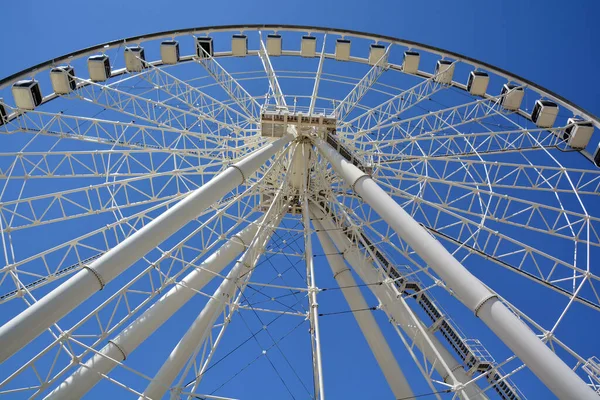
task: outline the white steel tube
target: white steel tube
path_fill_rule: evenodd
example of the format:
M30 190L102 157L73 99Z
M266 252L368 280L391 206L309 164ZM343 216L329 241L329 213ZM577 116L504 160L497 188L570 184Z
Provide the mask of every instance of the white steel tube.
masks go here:
M100 257L28 308L0 327L0 364L38 336L45 330L92 295L151 250L178 230L227 193L242 183L272 156L292 140L293 136L287 135L282 138L268 144L231 166L185 198Z
M478 316L531 370L556 396L562 399L599 399L593 390L561 359L536 336L534 332L506 307L489 289L454 258L443 245L434 238L398 204L369 176L343 158L335 149L319 138L315 138L314 143L321 153L331 164L333 168L374 211L431 267L457 296L459 300Z
M445 382L454 386L464 386L459 393L460 399L485 399L486 397L475 382L465 386L471 379L466 373L462 365L432 333L428 331L425 325L410 309L404 300L398 297L390 283L380 285L369 285L369 288L381 303L383 309L393 320L412 340L415 345L432 365ZM361 253L358 247L352 245L351 241L338 230L331 219L315 206L311 206L315 222L319 217L322 226L342 254L344 258L358 274L365 283L372 284L381 282L383 278L377 271L371 260Z
M308 290L310 331L311 337L313 356L313 366L315 390L314 396L315 400L324 400L325 396L320 333L320 328L318 316L318 311L317 290L314 273L314 264L312 246L312 241L310 227L309 202L308 180L309 176L308 171L308 165L311 148L310 143L304 142L301 146L299 153L301 153L303 159L300 176L302 177L302 220L304 228L304 253L306 268L306 274Z
M219 286L163 364L140 398L161 399L184 366L190 355L195 353L196 348L202 344L208 337L215 322L226 306L233 298L237 288L242 291L249 276L264 247L270 238L272 227L278 225L283 215L279 204L280 192L275 197L270 208L263 218L262 223L241 259L237 261L226 277Z
M257 230L257 223L252 223L231 238L196 268L188 274L120 333L76 371L45 398L48 399L81 398L102 379L101 374L107 374L118 365L114 360L121 362L155 331L207 284L241 253L254 236Z
M413 393L394 355L378 325L372 313L367 311L361 312L352 311L354 316L393 393L395 398L413 398ZM366 310L368 306L350 270L337 250L318 219L313 219L312 222L329 265L340 288L351 310Z

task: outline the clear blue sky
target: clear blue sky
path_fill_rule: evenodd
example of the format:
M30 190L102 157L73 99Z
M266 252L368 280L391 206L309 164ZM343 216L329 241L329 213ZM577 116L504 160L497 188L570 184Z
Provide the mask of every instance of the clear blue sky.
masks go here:
M567 98L593 114L600 115L600 82L596 77L600 58L596 52L600 45L600 27L597 23L600 7L600 2L590 0L552 1L447 1L341 1L307 0L299 2L265 1L137 1L119 1L87 2L68 0L58 2L26 1L6 1L0 8L3 17L0 26L1 43L0 78L41 62L81 48L116 39L171 29L230 24L276 23L335 27L394 36L450 50L497 66L533 81ZM340 360L350 363L354 361L339 350ZM175 335L187 327L175 327Z

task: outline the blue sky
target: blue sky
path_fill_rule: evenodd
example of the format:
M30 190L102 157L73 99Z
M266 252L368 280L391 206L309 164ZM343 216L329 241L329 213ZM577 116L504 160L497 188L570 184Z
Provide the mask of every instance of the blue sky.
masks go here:
M538 1L524 2L515 0L498 2L462 1L452 4L447 1L350 1L332 2L320 1L286 2L222 1L218 2L150 1L109 1L92 3L72 1L52 2L11 1L2 7L3 19L0 29L3 44L0 77L6 76L35 64L78 49L119 38L172 29L231 24L277 23L334 27L394 36L450 50L500 67L537 83L567 98L593 114L600 115L599 82L595 77L600 58L594 50L600 47L600 29L596 22L600 4L590 1ZM353 357L344 352L344 346L351 341L350 337L332 337L325 362L333 366L331 355L348 364L353 363ZM174 327L164 327L150 345L168 336L175 337L186 329L187 325L181 324ZM354 387L347 376L336 376L328 381L333 387L346 385L346 394L351 395ZM322 324L340 327L347 322L340 320L327 320ZM172 347L166 345L158 357L161 361ZM197 304L190 304L183 312L195 313ZM365 375L357 366L351 371L364 379ZM249 333L240 327L239 340ZM371 371L374 382L381 377ZM150 361L155 354L146 353ZM138 362L148 361L139 357ZM335 285L330 278L328 284Z

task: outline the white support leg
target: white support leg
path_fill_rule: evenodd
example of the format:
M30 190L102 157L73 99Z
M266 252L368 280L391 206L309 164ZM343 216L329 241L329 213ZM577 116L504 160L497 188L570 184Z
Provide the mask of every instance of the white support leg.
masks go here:
M207 284L241 253L254 236L258 228L257 222L248 226L230 239L209 257L160 298L118 335L100 350L100 354L96 354L48 395L45 399L81 398L102 379L102 374L107 374L119 364L111 360L123 361L155 331Z
M481 399L485 398L476 384L466 385L471 379L466 373L462 365L432 333L428 331L425 325L412 311L403 298L399 295L392 283L379 285L370 285L369 288L381 303L382 308L401 329L410 337L417 348L423 354L446 383L454 386L457 390L461 399ZM319 220L322 226L343 256L365 283L372 284L382 281L383 277L378 273L377 269L369 259L345 236L340 231L330 218L323 213L318 207L311 205L314 221Z
M195 353L197 347L201 345L208 336L216 320L228 304L233 301L236 290L243 291L253 269L263 250L270 238L272 231L279 223L288 204L286 201L282 206L281 190L275 197L269 209L262 220L262 223L241 259L237 261L224 280L216 290L200 313L161 367L152 381L148 385L141 398L161 399L185 365L191 354Z
M309 178L308 169L311 147L310 143L301 143L300 149L296 151L301 154L302 160L302 173L300 174L302 178L302 218L304 229L304 253L306 268L309 305L309 317L312 348L313 355L314 389L314 396L315 400L325 400L325 398L320 333L318 313L317 290L314 273L314 265L310 225L308 180Z
M242 160L234 164L155 219L66 281L37 302L0 327L0 364L38 336L49 327L92 295L151 250L178 230L227 193L243 182L271 157L292 140L292 136L288 135L252 153Z
M373 179L353 165L347 162L339 153L320 138L315 138L314 142L319 151L332 165L334 169L373 210L432 268L465 305L493 331L530 369L556 396L562 399L598 399L593 391L582 379L536 336L534 332L506 307L489 289L454 258L441 243L434 238L381 188Z
M412 398L414 395L395 357L371 312L352 312L393 393L395 398ZM367 304L350 270L337 250L318 219L314 218L312 222L325 255L336 280L351 310L364 310L368 308Z

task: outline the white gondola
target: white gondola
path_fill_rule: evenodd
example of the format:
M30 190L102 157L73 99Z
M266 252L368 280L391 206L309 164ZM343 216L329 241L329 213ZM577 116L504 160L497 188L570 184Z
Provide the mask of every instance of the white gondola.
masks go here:
M282 53L282 39L281 35L277 34L268 34L267 37L267 41L266 45L267 53L270 56L280 56Z
M471 71L469 75L467 86L467 90L471 94L477 96L485 96L489 82L489 76L487 73L480 71Z
M418 71L420 60L420 53L413 51L404 51L403 68L402 66L403 72L411 74L416 74Z
M173 65L178 63L180 58L179 42L174 40L166 40L161 43L160 47L161 59L163 64Z
M126 47L124 53L125 62L126 66L126 70L130 72L139 72L143 70L146 66L145 59L145 55L144 48L139 46L132 47Z
M56 67L51 69L50 74L51 83L54 91L57 94L67 94L76 89L77 83L75 77L75 72L73 66L62 66Z
M91 80L95 82L102 82L108 80L111 76L111 69L109 57L106 55L96 55L88 58L88 72Z
M451 84L455 67L453 62L449 60L438 60L436 65L435 74L436 75L434 79L436 82L444 84Z
M376 44L371 44L370 47L369 59L368 60L370 65L375 65L385 54L385 47L384 45ZM386 60L382 60L383 63Z
M337 39L336 44L335 58L339 61L348 61L350 56L350 53L351 41L346 39Z
M242 57L247 55L248 51L248 40L247 35L241 34L232 35L231 47L233 56Z
M12 92L16 106L21 109L32 110L39 105L42 101L42 97L41 92L38 81L34 80L21 80L12 85Z
M302 36L301 43L301 56L304 57L315 57L316 53L316 41L317 43L316 37L308 35L304 35L306 36Z
M213 57L214 53L213 46L213 41L212 37L196 37L196 52L197 56L203 58L209 56Z
M576 118L569 118L567 122L569 126L562 132L562 139L571 147L575 149L582 149L586 148L591 138L594 131L594 127L591 121L588 121Z
M544 128L549 128L553 126L557 116L559 108L557 104L551 101L545 100L537 100L534 106L531 117L532 121L539 127Z
M504 84L501 93L500 105L505 109L514 111L519 109L523 99L524 95L524 89L514 84Z
M0 126L4 125L6 123L7 117L7 113L5 108L3 104L2 105L3 100L4 99L0 98Z

